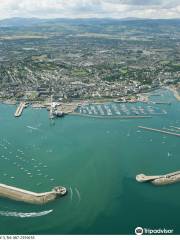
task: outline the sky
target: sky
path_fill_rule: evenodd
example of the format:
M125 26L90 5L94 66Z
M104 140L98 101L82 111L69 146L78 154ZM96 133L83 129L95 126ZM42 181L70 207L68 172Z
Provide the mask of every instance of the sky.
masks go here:
M180 18L180 0L0 0L0 19L15 17L25 17L32 18L30 17L45 18L125 18L129 17L144 18Z

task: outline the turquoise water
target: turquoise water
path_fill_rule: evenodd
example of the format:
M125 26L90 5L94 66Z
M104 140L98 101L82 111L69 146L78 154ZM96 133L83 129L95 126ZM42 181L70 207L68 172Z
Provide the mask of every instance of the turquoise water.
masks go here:
M62 119L56 119L53 125L49 120L47 110L36 110L29 108L25 110L21 118L17 119L13 117L15 106L0 105L0 182L34 191L47 191L58 185L66 186L69 191L68 195L44 206L35 206L0 198L0 234L134 234L135 227L139 226L149 228L164 228L173 229L176 234L180 233L179 211L180 205L180 197L179 184L162 187L156 187L150 184L141 184L135 181L135 176L140 173L152 175L165 173L180 170L180 141L178 137L143 131L138 129L138 125L160 128L173 126L180 127L180 105L169 91L159 91L163 96L151 98L161 98L171 100L174 104L157 106L167 111L168 115L155 116L149 119L133 119L129 120L111 119L98 119L76 116L67 116ZM38 212L45 215L38 217ZM30 216L24 213L31 213Z

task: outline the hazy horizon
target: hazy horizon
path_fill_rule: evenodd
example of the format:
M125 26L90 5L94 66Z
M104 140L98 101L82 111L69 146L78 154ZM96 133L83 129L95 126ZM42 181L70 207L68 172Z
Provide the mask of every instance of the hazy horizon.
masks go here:
M50 19L59 18L67 18L71 19L82 18L110 18L114 19L131 18L137 18L160 19L175 19L180 18L180 4L179 0L113 0L65 0L24 0L0 0L0 20L17 17L28 18Z
M54 20L59 19L60 21L60 19L64 20L62 19L69 20L67 19L72 20L83 20L87 19L92 20L90 19L105 20L127 20L125 19L130 20L180 20L180 17L170 18L149 18L127 17L118 18L108 17L55 17L49 18L43 17L45 18L41 17L6 17L8 18L6 18L1 19L0 17L0 21L15 19L27 19L31 20L29 19L46 20Z

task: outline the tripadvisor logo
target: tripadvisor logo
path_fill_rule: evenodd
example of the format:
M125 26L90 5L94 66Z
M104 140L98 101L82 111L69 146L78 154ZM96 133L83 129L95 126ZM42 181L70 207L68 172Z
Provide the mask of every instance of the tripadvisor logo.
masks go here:
M135 232L136 235L142 235L143 233L143 228L141 227L136 227Z
M162 228L164 229L158 228L160 229L151 229L147 228L137 227L135 229L135 234L138 235L146 234L150 235L157 234L155 235L162 234L173 234L174 230L172 229L168 229Z

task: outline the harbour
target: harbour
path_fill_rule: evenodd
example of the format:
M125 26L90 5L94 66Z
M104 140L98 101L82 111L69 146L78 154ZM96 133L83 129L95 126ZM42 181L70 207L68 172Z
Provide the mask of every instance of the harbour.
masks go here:
M171 101L166 101L162 100L160 101L156 99L148 99L152 97L156 97L162 96L158 94L149 94L151 93L144 95L140 95L138 100L133 98L129 100L125 101L111 100L112 101L104 100L100 101L90 100L86 101L82 100L76 100L78 101L63 103L65 102L57 102L53 100L53 94L47 102L42 103L38 102L29 102L21 101L17 107L14 116L19 117L22 115L23 111L28 105L33 108L37 109L41 109L43 108L49 110L49 119L60 118L70 114L77 115L93 117L117 118L118 117L123 119L128 118L136 118L137 116L140 118L147 117L151 117L159 115L163 115L167 114L167 110L161 108L154 105L171 105ZM8 101L4 101L5 104ZM14 104L14 102L11 103Z
M11 200L4 197L0 198L0 218L2 230L2 234L25 234L28 228L30 234L101 234L134 234L134 229L137 224L143 226L144 218L148 227L159 227L166 224L167 228L171 226L173 220L176 225L174 230L177 234L180 228L178 211L180 202L179 183L156 188L153 184L141 184L135 180L135 176L142 173L152 176L160 176L180 170L179 155L179 138L172 135L165 134L160 132L148 131L138 128L138 126L145 126L156 129L173 129L178 133L180 126L180 117L179 104L169 92L158 91L167 101L171 101L172 105L158 105L159 112L165 110L168 114L154 115L148 118L132 118L120 119L107 114L106 108L97 103L95 108L90 108L92 117L87 115L76 115L70 114L63 118L57 119L53 125L45 108L36 110L30 107L27 108L21 118L17 120L13 115L17 106L0 104L0 161L1 165L0 172L0 182L9 186L15 186L21 189L26 189L35 193L44 193L60 185L65 186L68 192L66 196L49 202L45 204L30 204L25 202ZM112 114L119 111L122 117L131 116L130 110L140 112L139 107L146 112L143 104L135 103L129 106L127 102L121 109L114 105L110 108ZM104 112L103 118L95 117L97 112L99 116L100 111ZM162 96L153 96L162 101ZM7 225L11 221L11 230ZM127 214L129 218L121 218ZM168 203L168 211L165 209ZM128 109L130 115L126 114ZM17 132L22 133L17 136Z

